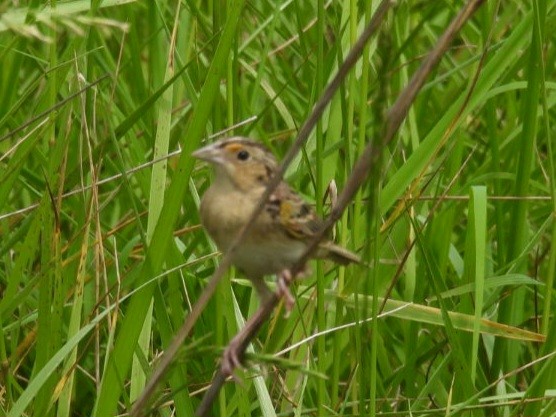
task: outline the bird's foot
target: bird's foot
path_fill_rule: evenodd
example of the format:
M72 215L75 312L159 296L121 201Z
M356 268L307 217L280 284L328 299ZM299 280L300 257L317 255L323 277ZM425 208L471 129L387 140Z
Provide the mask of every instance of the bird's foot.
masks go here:
M233 338L232 338L222 354L221 365L220 365L222 374L226 377L231 376L236 382L240 382L236 376L235 377L234 371L239 368L243 368L242 360L243 358L243 353L241 350L241 339L238 337L241 332Z
M295 300L289 289L289 285L290 285L293 279L291 271L285 269L278 275L277 286L277 295L284 300L284 302L287 314L291 312L295 304Z

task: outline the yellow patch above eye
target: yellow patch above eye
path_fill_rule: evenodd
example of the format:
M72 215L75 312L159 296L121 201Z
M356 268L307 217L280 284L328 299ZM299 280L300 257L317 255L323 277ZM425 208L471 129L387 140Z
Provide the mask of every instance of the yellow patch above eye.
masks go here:
M226 150L230 151L231 152L236 152L244 148L245 147L241 144L237 143L233 143L226 146Z

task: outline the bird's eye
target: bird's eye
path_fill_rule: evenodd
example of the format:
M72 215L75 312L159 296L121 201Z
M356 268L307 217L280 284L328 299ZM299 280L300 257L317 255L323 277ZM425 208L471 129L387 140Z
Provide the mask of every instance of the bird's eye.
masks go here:
M237 153L237 158L242 161L243 161L247 160L250 156L249 152L245 150L242 150Z

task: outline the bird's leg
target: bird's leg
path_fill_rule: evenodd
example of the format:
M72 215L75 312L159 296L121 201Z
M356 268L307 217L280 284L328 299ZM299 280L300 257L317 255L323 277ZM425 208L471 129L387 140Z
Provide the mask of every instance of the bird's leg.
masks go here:
M250 341L256 334L261 326L269 316L276 305L278 301L277 295L268 290L270 295L262 302L258 310L246 322L244 326L230 341L228 345L223 352L221 364L221 372L225 377L232 375L235 369L242 367L243 356Z
M221 367L221 371L226 377L232 375L235 369L242 367L242 362L246 347L252 331L252 327L254 327L259 320L258 316L262 315L260 307L255 314L246 322L244 327L232 338L222 354Z
M296 276L294 277L289 269L285 269L280 272L277 277L277 294L279 298L283 298L285 305L287 313L288 315L292 310L295 304L295 300L289 288L294 278L303 278L307 276L311 275L311 270L309 266L305 265L301 271L297 272Z
M288 269L283 269L277 276L277 289L276 294L279 298L283 298L288 315L293 308L296 301L289 290L289 286L293 279L291 273ZM251 280L260 298L261 305L265 303L274 295L262 277L258 279L253 279ZM302 271L298 276L303 276L306 271Z
M279 273L277 277L277 294L279 298L283 298L285 304L287 315L291 312L295 304L295 300L289 289L289 287L293 279L290 269L285 269Z
M281 272L278 276L276 293L273 293L268 287L263 279L254 279L252 282L261 300L260 308L246 321L244 326L230 341L228 345L223 352L221 364L221 371L224 376L228 376L233 375L234 370L241 367L244 354L249 342L254 336L262 324L270 314L280 298L284 298L287 311L290 312L295 304L295 299L289 290L289 286L292 280L292 272L286 269Z
M247 347L248 342L253 336L257 328L264 320L264 316L267 305L273 303L272 299L276 295L270 290L263 277L250 278L250 280L260 300L260 306L253 316L247 320L243 328L232 338L222 354L221 367L222 373L226 376L233 375L234 370L241 367L244 353Z

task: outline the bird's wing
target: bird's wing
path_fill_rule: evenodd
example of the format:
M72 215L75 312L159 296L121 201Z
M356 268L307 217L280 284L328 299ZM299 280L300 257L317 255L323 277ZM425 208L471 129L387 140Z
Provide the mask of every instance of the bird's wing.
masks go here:
M313 208L285 183L281 183L269 199L267 206L267 211L271 216L278 228L282 230L289 236L294 239L303 241L307 240L315 234L322 226L322 220L318 217ZM314 255L316 258L328 258L335 262L343 265L354 262L359 264L360 260L358 256L343 248L326 240L320 243Z
M316 214L313 208L307 203L284 182L282 182L270 197L267 206L267 211L271 216L278 226L293 238L303 240L312 236L320 227L322 221Z

